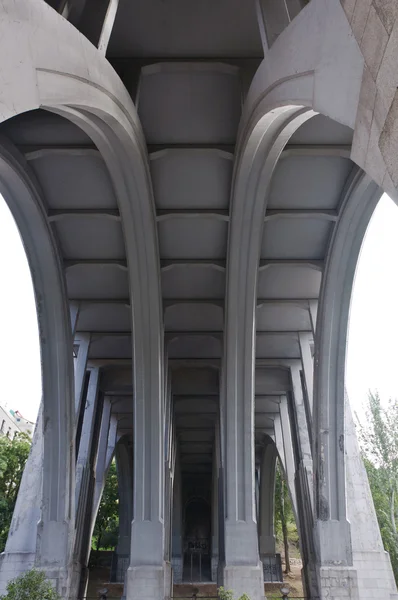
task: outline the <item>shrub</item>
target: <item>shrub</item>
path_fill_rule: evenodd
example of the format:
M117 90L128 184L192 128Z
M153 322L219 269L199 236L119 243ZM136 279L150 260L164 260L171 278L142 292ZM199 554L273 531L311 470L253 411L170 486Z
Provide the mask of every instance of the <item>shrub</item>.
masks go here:
M61 598L43 572L33 569L24 573L15 579L9 582L7 586L7 594L0 597L0 600L62 600Z
M222 587L221 587L219 588L218 589L218 596L219 600L234 600L234 594L232 590L227 590ZM240 596L239 600L250 600L250 597L246 594L244 594Z
M219 600L234 600L233 593L233 591L224 589L224 587L220 587L219 589L218 587L218 596Z

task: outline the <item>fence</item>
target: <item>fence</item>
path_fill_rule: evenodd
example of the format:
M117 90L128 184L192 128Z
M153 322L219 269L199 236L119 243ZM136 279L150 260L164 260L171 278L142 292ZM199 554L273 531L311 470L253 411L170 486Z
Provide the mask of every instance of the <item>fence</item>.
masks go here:
M115 583L124 583L125 575L129 565L130 558L128 554L117 554L115 551L112 557L110 577L110 582Z

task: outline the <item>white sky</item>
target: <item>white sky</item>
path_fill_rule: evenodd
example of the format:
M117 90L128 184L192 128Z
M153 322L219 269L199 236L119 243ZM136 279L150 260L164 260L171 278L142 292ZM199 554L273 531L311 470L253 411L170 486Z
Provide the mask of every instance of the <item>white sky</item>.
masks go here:
M368 390L378 390L383 401L398 397L398 276L398 207L388 196L383 195L371 219L363 244L358 264L351 303L349 333L346 370L346 384L349 397L354 410L361 411L361 406L366 402Z
M397 366L398 360L398 279L397 275L398 257L398 208L387 196L383 196L372 218L363 246L358 266L352 299L346 375L347 390L354 410L361 412L361 407L366 400L368 389L378 389L383 400L398 396ZM28 419L35 420L41 397L41 383L40 358L34 297L28 264L16 226L6 204L0 197L0 271L2 284L0 300L0 328L2 340L0 347L0 361L2 372L0 403L20 412Z

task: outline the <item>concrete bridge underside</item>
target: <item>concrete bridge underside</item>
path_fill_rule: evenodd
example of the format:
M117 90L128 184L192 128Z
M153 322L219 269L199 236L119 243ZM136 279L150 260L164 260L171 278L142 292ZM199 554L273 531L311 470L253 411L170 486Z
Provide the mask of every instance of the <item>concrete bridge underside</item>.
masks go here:
M345 347L351 290L358 254L369 219L383 190L397 200L398 6L386 0L220 0L216 2L172 0L3 0L0 11L0 190L14 215L25 246L35 287L42 353L43 397L37 429L0 568L0 593L10 578L34 565L44 570L65 599L72 600L85 596L91 536L109 464L116 457L120 490L120 531L117 553L124 576L126 600L169 598L173 582L183 581L188 544L203 544L203 576L254 600L264 597L264 565L275 558L273 503L275 464L280 457L299 527L305 591L309 598L397 598L389 557L384 552L344 390Z

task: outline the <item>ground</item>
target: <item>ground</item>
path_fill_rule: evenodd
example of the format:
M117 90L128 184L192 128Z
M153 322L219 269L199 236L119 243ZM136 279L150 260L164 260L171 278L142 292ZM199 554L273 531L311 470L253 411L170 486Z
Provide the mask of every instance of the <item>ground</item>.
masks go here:
M109 577L110 569L107 567L94 567L90 569L90 577L86 600L98 600L99 596L98 591L105 586L108 590L108 600L120 600L122 595L123 587L121 584L109 584ZM179 584L174 586L173 593L173 598L187 599L191 599L195 593L197 597L214 598L217 596L217 586L214 584ZM284 574L284 580L289 586L291 591L289 595L290 598L303 598L304 596L301 578L301 560L294 556L291 560L291 572L288 574ZM265 584L265 596L270 599L282 597L280 590L281 584ZM285 568L283 555L282 562L283 569Z

